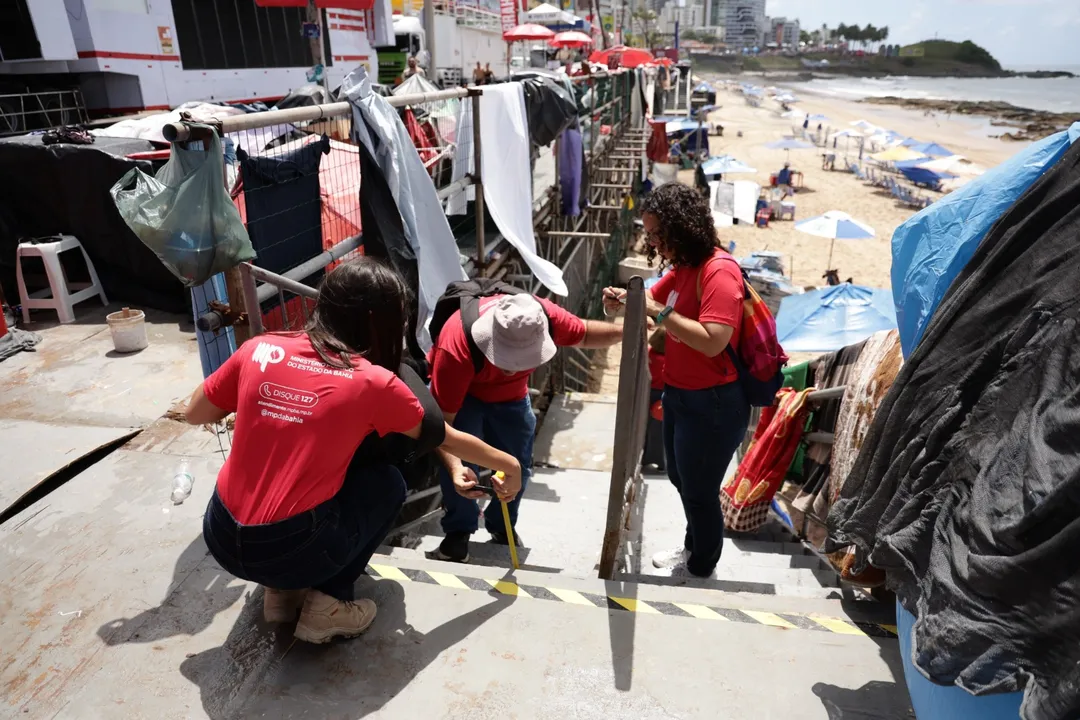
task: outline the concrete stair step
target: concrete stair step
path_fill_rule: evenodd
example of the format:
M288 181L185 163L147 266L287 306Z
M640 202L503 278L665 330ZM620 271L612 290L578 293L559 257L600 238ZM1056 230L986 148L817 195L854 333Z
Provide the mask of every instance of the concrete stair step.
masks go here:
M678 603L710 607L739 608L772 613L816 615L849 619L853 622L891 625L895 623L894 608L877 602L865 596L844 597L839 589L792 585L781 585L740 581L680 579L622 575L611 581L551 574L528 569L513 571L506 566L502 567L444 562L425 557L422 552L397 548L381 548L372 561L373 566L385 565L407 571L418 570L437 573L439 579L449 586L458 586L450 577L484 579L490 586L501 581L512 582L520 585L637 599L651 603Z

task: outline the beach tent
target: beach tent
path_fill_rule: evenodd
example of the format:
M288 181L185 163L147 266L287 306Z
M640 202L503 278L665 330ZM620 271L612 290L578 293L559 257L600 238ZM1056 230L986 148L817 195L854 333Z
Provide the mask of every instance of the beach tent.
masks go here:
M950 150L934 142L922 143L911 146L911 149L931 157L945 157L952 156L954 153Z
M786 352L833 352L862 341L879 331L895 329L896 317L890 291L845 283L783 298L776 321L778 339Z
M913 183L931 186L936 186L942 181L948 179L954 179L958 176L945 172L940 172L917 166L898 168L903 175Z
M869 156L870 158L881 162L894 162L917 159L918 158L927 158L924 154L902 146L897 146Z
M902 140L899 144L905 147L912 147L924 144L923 142L917 139L911 137L907 137Z
M954 279L971 258L993 224L1038 179L1059 160L1080 136L1080 123L1075 123L1069 130L1055 134L1036 143L913 216L895 231L892 241L892 285L903 352L906 358L915 349L933 314Z

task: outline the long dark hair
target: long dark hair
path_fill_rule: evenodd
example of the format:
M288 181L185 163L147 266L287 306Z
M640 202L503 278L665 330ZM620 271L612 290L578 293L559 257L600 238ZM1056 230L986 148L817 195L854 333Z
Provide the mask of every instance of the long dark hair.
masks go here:
M699 192L684 184L672 182L660 186L647 195L642 204L642 213L654 214L659 222L660 239L671 252L673 264L686 267L697 267L711 257L719 242L711 212L706 198ZM656 248L649 244L646 255L650 265L658 255Z
M401 362L406 323L409 291L401 277L393 270L379 261L368 257L360 257L341 264L325 276L319 286L319 293L313 313L305 329L316 352L327 365L343 369L352 369L352 356L364 357L371 363L396 372Z

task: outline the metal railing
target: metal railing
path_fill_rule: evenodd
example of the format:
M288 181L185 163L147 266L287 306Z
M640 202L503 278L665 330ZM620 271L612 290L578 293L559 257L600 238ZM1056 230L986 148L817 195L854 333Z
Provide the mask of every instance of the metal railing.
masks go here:
M610 480L606 521L599 570L599 578L611 580L624 564L626 532L633 516L634 506L641 494L641 460L648 420L650 379L647 363L645 297L644 280L636 275L630 281L627 288L613 451L613 465Z
M8 94L0 94L0 136L24 133L29 130L42 129L85 123L89 121L80 90L76 89Z

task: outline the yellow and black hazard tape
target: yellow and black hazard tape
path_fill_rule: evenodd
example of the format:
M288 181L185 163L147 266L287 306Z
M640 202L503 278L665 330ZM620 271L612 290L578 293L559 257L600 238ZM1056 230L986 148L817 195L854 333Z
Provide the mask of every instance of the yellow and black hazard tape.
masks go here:
M897 638L896 625L861 622L812 614L780 613L720 607L686 603L636 599L549 587L517 583L502 579L483 579L442 572L419 570L372 563L367 569L369 575L402 582L413 582L435 585L458 590L466 590L545 600L610 610L769 626L786 629L796 629L881 638Z

